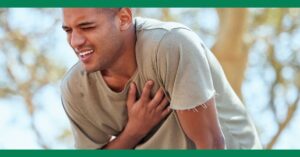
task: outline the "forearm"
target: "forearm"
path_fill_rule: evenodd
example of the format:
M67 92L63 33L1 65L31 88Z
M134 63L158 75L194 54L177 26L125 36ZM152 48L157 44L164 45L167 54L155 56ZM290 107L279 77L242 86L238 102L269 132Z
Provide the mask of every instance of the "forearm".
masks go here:
M131 132L130 131L130 130L125 128L121 133L121 134L111 141L108 144L101 148L102 149L132 149L136 147L136 146L143 137L142 135L135 134Z
M208 107L204 108L200 105L195 108L197 111L195 112L190 110L186 110L178 111L176 112L178 116L180 123L180 124L183 129L183 130L189 139L194 142L194 143L198 149L224 149L225 147L224 137L217 117L217 111L215 105L214 100L213 98L208 101L204 104Z

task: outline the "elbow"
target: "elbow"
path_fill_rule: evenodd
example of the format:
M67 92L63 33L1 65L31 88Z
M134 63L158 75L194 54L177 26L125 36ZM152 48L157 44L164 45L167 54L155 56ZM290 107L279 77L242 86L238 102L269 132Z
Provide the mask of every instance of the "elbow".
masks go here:
M213 149L225 149L225 139L223 135L221 133L221 135L215 138L214 138L213 143L212 146L213 144Z
M212 136L195 140L193 141L195 144L197 149L224 149L226 148L225 143L225 139L223 135L224 134L217 134L219 135Z

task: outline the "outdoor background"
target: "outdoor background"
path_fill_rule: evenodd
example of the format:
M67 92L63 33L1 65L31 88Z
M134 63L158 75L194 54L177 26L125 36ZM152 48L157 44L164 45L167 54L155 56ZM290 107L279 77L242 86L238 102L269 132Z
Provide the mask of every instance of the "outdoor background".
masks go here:
M299 125L300 117L299 101L300 93L300 9L265 9L261 8L249 9L245 8L241 9L219 9L207 8L203 9L171 8L140 8L135 10L136 16L152 17L166 21L178 21L188 26L198 33L208 47L210 47L221 63L232 86L244 103L258 130L260 138L265 149L300 149ZM73 149L73 141L68 121L61 104L59 87L64 73L78 60L66 42L66 37L61 28L61 9L12 8L6 9L1 7L0 12L0 149Z

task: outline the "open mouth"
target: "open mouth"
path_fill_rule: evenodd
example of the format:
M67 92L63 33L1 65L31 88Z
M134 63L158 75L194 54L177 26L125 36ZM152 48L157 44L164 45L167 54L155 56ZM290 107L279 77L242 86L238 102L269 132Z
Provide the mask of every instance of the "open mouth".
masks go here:
M79 53L79 57L81 61L86 62L87 62L92 55L94 51L95 50L89 50L87 51L83 51Z

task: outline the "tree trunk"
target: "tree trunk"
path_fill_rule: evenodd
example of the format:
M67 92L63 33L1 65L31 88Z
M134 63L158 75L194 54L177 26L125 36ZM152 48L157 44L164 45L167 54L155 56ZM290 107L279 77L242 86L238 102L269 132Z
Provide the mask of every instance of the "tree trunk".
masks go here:
M231 85L238 96L242 99L241 88L242 83L244 79L244 73L246 69L248 57L248 48L245 47L244 40L244 34L246 30L248 10L246 9L217 9L218 14L219 16L220 26L218 35L217 40L215 44L212 49L216 56L220 62Z

